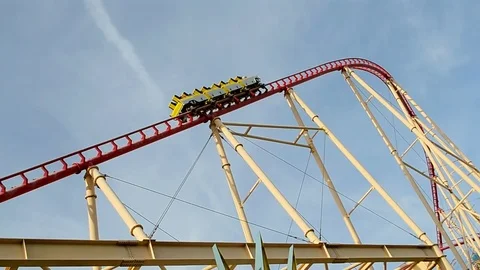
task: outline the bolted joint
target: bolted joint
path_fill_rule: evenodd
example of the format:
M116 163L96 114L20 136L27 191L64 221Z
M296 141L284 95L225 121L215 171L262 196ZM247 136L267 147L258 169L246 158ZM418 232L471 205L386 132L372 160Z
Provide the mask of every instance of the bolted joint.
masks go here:
M95 165L92 166L89 166L86 170L84 177L86 179L87 177L91 177L93 178L93 174L91 172L92 169L96 169L99 173L99 176L98 176L92 180L95 187L99 188L97 184L97 179L100 177L104 177L104 179L106 175L101 173L100 174L99 167Z
M97 197L94 190L96 186L98 189L98 186L96 185L96 181L95 181L90 173L89 173L87 169L84 175L84 180L86 184L86 194L85 199L90 198L90 197L97 198Z
M230 163L226 163L222 165L222 169L225 169L225 167L229 167L232 165Z
M234 149L237 153L238 152L237 148L239 147L243 147L243 144L240 143L238 144L234 147Z
M285 89L284 92L284 96L286 96L290 94L291 94L291 93L293 90L294 89L289 87Z
M100 178L101 178L105 179L106 182L106 179L104 174L99 174L98 176L93 179L93 181L96 187L97 186L98 188L97 184L97 180Z
M308 238L308 234L310 233L314 233L314 230L311 228L305 232L304 236Z
M214 120L213 118L210 122L209 127L210 129L214 129L215 128L216 129L217 128L214 122Z
M345 78L345 80L347 80L351 78L350 72L354 73L353 72L353 71L348 72L346 68L342 68L341 72L342 74Z
M88 171L88 168L87 170L86 168L85 173L83 177L86 182L86 180L87 178L92 176L90 174Z
M89 166L86 170L88 174L90 174L90 170L95 169L99 171L99 167L95 165L91 166Z
M138 224L136 224L133 226L132 227L130 230L130 234L135 237L134 231L136 228L140 228L141 231L143 231L143 226L137 223Z
M94 191L87 189L86 192L85 199L87 200L88 198L92 198L96 199L97 197L97 196L94 192Z

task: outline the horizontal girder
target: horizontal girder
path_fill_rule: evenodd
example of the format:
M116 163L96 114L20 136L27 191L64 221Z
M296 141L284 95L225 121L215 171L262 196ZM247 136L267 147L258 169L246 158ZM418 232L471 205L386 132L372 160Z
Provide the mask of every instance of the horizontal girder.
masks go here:
M11 266L17 267L26 266L61 266L66 267L77 266L162 266L185 265L216 265L213 249L215 243L228 265L252 265L255 261L255 243L223 243L201 242L176 242L144 241L121 241L111 240L103 241L81 240L20 239L10 239L0 238L0 266L6 267ZM406 262L437 261L441 258L436 255L433 246L421 245L367 245L345 244L293 244L296 262L297 264L310 263L344 263L367 262ZM286 264L292 244L282 243L264 243L263 246L270 264Z

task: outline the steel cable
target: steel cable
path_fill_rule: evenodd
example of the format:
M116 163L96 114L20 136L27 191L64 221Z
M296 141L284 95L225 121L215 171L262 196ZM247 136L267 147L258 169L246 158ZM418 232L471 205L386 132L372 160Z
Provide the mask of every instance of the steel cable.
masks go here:
M152 238L156 231L168 212L173 203L173 202L178 195L181 190L188 179L189 177L196 165L211 139L212 138L212 134L210 134L210 135L200 152L197 156L181 183L177 189L174 195L171 199L169 203L158 220L152 231L149 235L149 238Z
M118 181L122 183L130 185L150 192L166 197L173 199L173 200L181 202L201 209L220 215L239 221L245 222L250 225L254 226L273 232L286 236L288 236L297 240L305 242L310 242L298 236L293 235L289 235L286 233L255 223L249 221L243 220L237 217L215 210L201 205L177 198L150 188L145 187L119 178L114 176L105 174L105 177Z

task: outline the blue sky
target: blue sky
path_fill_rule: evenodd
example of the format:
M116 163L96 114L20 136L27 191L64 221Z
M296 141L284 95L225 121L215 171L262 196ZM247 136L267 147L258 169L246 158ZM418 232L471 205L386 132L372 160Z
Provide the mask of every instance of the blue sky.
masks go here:
M477 17L478 3L458 5L445 1L433 6L426 1L371 2L365 1L275 1L226 3L222 1L168 3L164 1L119 2L118 1L5 1L0 4L0 122L4 128L0 134L0 174L5 175L169 117L168 102L172 95L237 75L258 75L265 81L270 81L321 63L345 57L360 57L369 59L385 67L396 79L458 144L474 162L480 158L478 147L475 143L477 128L474 121L480 104L474 65L480 58L477 48L479 34L474 27L480 21ZM298 92L401 205L434 240L433 226L417 199L383 144L340 74L335 73L298 87ZM0 237L87 238L88 234L82 175L74 176L1 204ZM101 165L102 172L172 195L209 135L208 125L203 125ZM237 222L175 201L161 227L180 240L243 241L243 235ZM213 143L209 146L178 197L231 215L235 212ZM300 211L318 228L322 218L322 231L331 242L352 242L329 193L324 190L323 215L320 219L321 186L307 177L299 204ZM284 124L294 124L294 119L282 97L279 95L223 117L225 121ZM417 243L413 237L364 210L358 210L352 217L365 243ZM288 232L289 218L262 185L246 204L248 220L284 232ZM247 141L245 146L289 200L294 204L303 174L291 169ZM327 166L338 189L351 198L357 199L370 187L334 148L331 143L327 143ZM155 222L169 200L112 180L111 184L125 203ZM129 238L128 231L104 197L99 194L100 236L106 239ZM228 152L242 198L257 179L233 151ZM309 154L303 150L259 142L264 147L304 169ZM403 228L408 227L375 195L366 200L365 205ZM285 236L252 227L254 233L261 232L265 241L285 241ZM361 73L378 90L387 93L378 80ZM308 172L321 179L312 159ZM136 216L149 234L153 226ZM167 235L157 231L156 239L171 240ZM323 150L323 135L316 140L319 149ZM302 236L294 225L291 234ZM347 209L353 204L346 200Z

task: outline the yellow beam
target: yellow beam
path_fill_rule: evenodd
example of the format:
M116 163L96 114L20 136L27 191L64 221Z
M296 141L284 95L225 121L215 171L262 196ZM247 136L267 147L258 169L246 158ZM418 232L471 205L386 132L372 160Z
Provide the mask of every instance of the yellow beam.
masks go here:
M277 143L294 146L302 147L306 148L310 148L309 146L304 144L294 143L287 141L270 138L261 136L252 135L244 134L232 131L231 132L232 134L237 136L255 139L260 140Z
M252 128L254 127L261 128L284 129L304 130L313 130L322 131L325 129L317 127L300 126L280 125L257 124L245 123L243 123L223 122L224 125L229 126L245 127Z
M36 239L10 239L0 238L0 266L7 267L64 266L99 266L103 265L120 266L163 266L186 265L214 265L215 261L212 248L215 243L206 242L174 242L140 241L132 240L126 241L104 240L58 240ZM439 257L435 253L433 246L421 245L375 245L331 244L321 243L319 244L294 244L295 254L297 264L313 263L396 262L438 261ZM217 246L228 264L241 265L252 265L254 261L255 243L216 243ZM291 243L265 243L264 247L270 264L286 264Z

